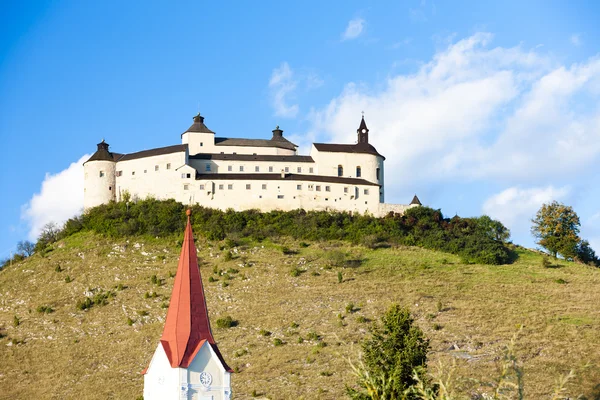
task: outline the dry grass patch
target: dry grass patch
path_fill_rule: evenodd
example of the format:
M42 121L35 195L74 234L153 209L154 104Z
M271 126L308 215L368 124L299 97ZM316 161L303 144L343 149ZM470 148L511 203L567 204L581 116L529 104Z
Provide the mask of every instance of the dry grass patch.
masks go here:
M371 321L378 319L393 301L410 308L432 345L430 363L458 361L456 375L474 379L462 382L459 389L467 393L478 388L475 380L488 380L496 374L495 361L520 324L524 326L516 350L525 364L527 398L539 398L553 387L556 377L588 362L597 365L600 361L600 290L600 270L564 262L553 268L543 267L541 255L519 249L520 260L509 266L464 265L453 255L407 247L370 249L341 243L292 241L249 243L239 238L229 243L212 243L198 237L201 272L214 333L225 358L238 372L231 378L236 399L252 399L253 395L276 399L299 398L343 399L345 384L354 381L347 359L355 358ZM87 233L67 238L44 257L36 256L0 272L0 398L134 399L142 393L143 380L140 371L147 366L161 334L179 254L178 239L137 238L113 241ZM586 394L600 381L600 369L590 367L573 382ZM77 301L95 293L115 292L104 306L78 310ZM217 328L217 321L228 316L239 325L229 328ZM52 307L51 314L35 312L39 305ZM290 270L307 271L294 277ZM283 245L294 252L282 252Z

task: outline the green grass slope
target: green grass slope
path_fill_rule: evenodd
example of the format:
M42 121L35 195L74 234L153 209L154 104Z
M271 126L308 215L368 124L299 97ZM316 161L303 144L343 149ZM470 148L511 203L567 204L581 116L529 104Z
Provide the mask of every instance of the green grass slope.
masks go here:
M590 394L600 382L600 290L600 269L564 262L551 268L543 268L541 255L521 249L515 264L498 266L461 264L457 256L411 247L393 247L374 250L339 242L297 242L283 239L279 242L242 243L230 249L222 249L224 242L210 242L200 236L197 241L201 272L214 334L224 357L237 372L231 377L235 398L310 399L344 399L344 386L354 382L347 359L356 359L370 322L380 317L393 301L410 307L418 324L431 340L430 370L441 360L447 367L456 359L457 388L463 395L489 390L484 384L493 380L500 351L522 324L517 351L525 367L525 390L527 398L539 399L551 391L557 377L575 367L578 377L572 382L573 392ZM141 370L147 366L160 337L178 259L180 237L161 239L137 237L113 240L89 233L79 233L58 242L46 256L35 255L0 272L0 399L134 399L142 394L143 380ZM239 323L233 328L216 328L216 319L230 316ZM96 297L98 303L83 311L77 307L87 296ZM109 292L104 305L97 294ZM338 283L338 272L342 273L343 282ZM42 312L45 306L54 311Z

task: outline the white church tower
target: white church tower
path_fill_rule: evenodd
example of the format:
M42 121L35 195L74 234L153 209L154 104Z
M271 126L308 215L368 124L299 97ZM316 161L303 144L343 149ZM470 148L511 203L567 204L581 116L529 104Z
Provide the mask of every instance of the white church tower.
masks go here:
M191 211L187 210L188 220L169 307L162 336L147 369L143 371L144 377L144 400L229 400L231 396L230 374L232 370L228 367L218 349L211 332L204 293L197 260L197 255L190 220Z

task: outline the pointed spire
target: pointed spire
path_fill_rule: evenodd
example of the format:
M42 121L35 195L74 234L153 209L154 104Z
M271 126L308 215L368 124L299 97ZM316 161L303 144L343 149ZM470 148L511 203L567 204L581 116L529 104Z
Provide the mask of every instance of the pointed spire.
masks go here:
M422 204L416 194L415 194L410 204L411 205L422 205Z
M211 332L206 303L199 269L197 256L190 219L191 210L187 210L187 224L179 262L161 341L172 368L180 367L187 368L204 342L208 342L220 359L225 369L230 370L224 361L217 347Z
M358 143L368 143L368 138L369 130L366 124L364 117L364 111L362 117L358 130L357 128L358 138Z

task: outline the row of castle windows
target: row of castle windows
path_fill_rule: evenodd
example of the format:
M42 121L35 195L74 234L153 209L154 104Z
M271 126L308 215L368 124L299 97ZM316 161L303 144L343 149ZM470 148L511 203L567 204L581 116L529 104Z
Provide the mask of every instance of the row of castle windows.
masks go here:
M308 191L321 191L323 186L318 185L308 184ZM326 192L331 192L331 186L327 185L324 188ZM190 184L183 184L184 190L189 190ZM227 190L233 190L233 184L227 184ZM252 187L250 183L245 185L246 190L251 190ZM206 186L204 184L200 184L199 187L200 190L205 190ZM363 190L364 195L369 195L369 189L367 188ZM224 190L224 184L219 184L218 187L219 190ZM267 190L267 184L262 184L261 186L262 190ZM349 188L344 186L343 192L348 194ZM302 190L302 184L297 184L297 190Z
M206 164L205 167L205 171L209 172L210 170L211 172L211 164ZM233 166L228 164L227 169L228 173L233 171ZM291 168L287 166L283 168L285 173L289 173ZM244 172L244 166L240 164L239 168L239 172ZM268 172L274 172L274 168L273 166L269 166L268 168ZM256 172L260 172L260 166L255 166L254 171ZM309 167L308 172L312 174L313 172L314 174L314 169L313 167ZM302 167L297 167L296 171L298 172L296 173L302 173Z
M342 165L338 165L338 177L342 177L344 174L344 169ZM362 171L361 166L356 166L356 177L359 178L362 176ZM376 179L379 180L380 178L380 168L377 168L376 171Z

